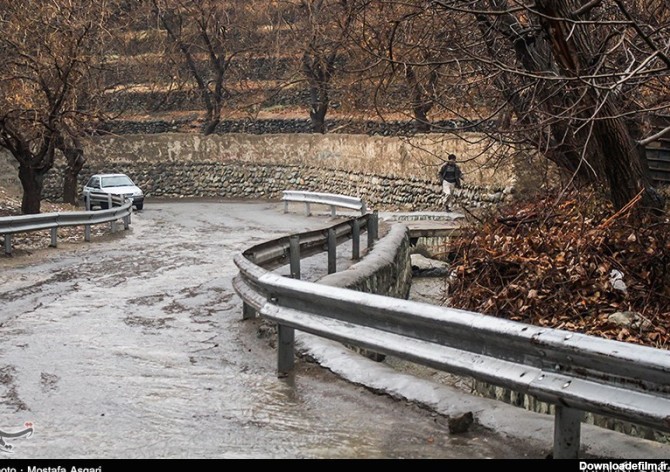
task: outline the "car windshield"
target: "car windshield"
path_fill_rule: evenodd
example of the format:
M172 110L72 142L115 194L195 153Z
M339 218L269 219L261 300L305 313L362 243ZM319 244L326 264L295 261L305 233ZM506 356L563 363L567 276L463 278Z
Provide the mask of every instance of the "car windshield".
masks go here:
M126 176L112 176L108 177L103 177L101 180L101 188L110 187L115 187L134 186L134 184L130 178Z

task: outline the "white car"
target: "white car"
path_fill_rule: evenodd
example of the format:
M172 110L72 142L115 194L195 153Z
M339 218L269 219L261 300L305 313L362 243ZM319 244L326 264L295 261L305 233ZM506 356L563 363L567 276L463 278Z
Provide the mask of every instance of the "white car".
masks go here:
M90 192L116 194L123 195L133 200L133 206L138 210L142 210L144 202L144 195L142 191L126 174L118 173L114 174L97 174L92 176L83 188L82 196L86 208L91 208L88 204L88 200ZM107 202L100 202L101 209L107 209L108 205Z

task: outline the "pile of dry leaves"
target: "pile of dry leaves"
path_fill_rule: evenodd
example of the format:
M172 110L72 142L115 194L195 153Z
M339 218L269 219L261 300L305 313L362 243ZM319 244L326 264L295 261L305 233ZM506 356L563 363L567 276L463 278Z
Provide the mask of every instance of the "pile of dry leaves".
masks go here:
M668 218L635 221L628 210L614 212L608 203L594 196L580 194L560 198L552 197L533 202L517 203L487 216L478 224L465 227L462 235L451 247L456 276L450 288L449 304L456 307L531 324L580 332L670 350L670 223Z

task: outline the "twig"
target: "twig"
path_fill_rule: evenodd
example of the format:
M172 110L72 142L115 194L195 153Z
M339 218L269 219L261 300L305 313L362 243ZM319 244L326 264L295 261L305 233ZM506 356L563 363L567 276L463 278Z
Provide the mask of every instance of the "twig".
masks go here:
M642 199L642 195L645 190L646 189L642 189L638 194L619 210L613 215L605 221L599 225L599 229L603 229L607 227L615 220L628 211L634 206Z

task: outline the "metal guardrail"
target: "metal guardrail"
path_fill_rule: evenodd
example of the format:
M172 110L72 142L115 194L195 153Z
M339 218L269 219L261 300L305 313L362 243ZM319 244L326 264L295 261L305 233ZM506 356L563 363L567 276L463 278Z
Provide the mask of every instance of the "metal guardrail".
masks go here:
M121 206L125 203L127 199L124 195L118 194L112 194L104 192L95 192L93 191L88 193L88 196L84 199L86 210L90 211L95 204L99 204L102 209L109 209L117 206Z
M332 216L336 216L336 207L351 209L360 211L362 215L366 214L368 210L363 199L356 197L346 196L328 193L320 193L304 191L289 190L283 192L282 200L284 201L284 213L288 213L288 206L289 202L300 202L305 203L307 217L311 215L311 209L310 204L318 204L330 206Z
M234 288L244 302L243 317L250 318L257 314L278 323L278 371L281 376L292 370L294 362L294 329L457 374L465 375L536 397L555 406L554 458L577 458L580 445L581 419L586 411L670 432L670 352L561 330L537 327L481 314L317 284L299 280L299 260L302 253L315 251L324 241L323 234L314 241L315 233L303 233L254 246L234 258L240 271L234 282ZM291 279L269 272L270 267L291 262ZM329 231L353 224L352 220L332 227Z
M6 255L12 255L12 234L51 229L51 238L50 247L57 247L57 232L59 227L78 226L85 226L85 232L84 237L86 242L90 241L90 229L91 225L111 222L113 231L115 231L115 222L120 219L124 221L124 229L128 229L131 222L133 200L127 200L122 196L117 195L113 197L121 206L115 206L105 210L95 211L61 212L30 215L23 215L12 217L0 217L0 235L4 235L4 250Z
M235 289L244 301L243 306L243 319L253 318L262 307L268 294L260 291L260 287L254 284L254 280L269 270L289 264L291 277L295 279L300 279L300 259L306 257L326 251L328 252L328 274L336 273L336 256L337 246L346 240L351 239L352 243L352 260L360 259L360 243L361 231L367 230L367 248L372 248L378 236L378 213L364 215L332 226L326 229L302 233L269 241L252 247L236 257L235 262L241 270L240 275L234 278L233 285ZM255 275L247 276L245 271ZM240 265L245 267L244 271Z

